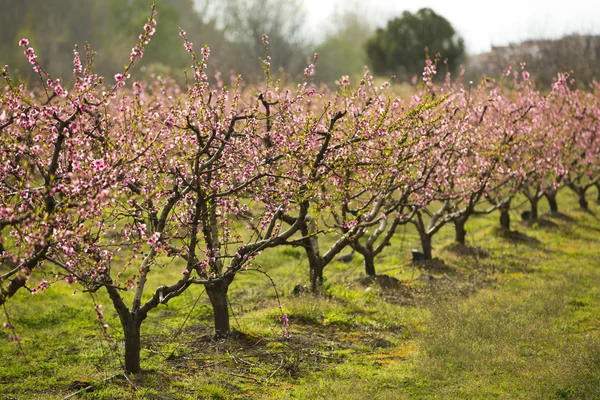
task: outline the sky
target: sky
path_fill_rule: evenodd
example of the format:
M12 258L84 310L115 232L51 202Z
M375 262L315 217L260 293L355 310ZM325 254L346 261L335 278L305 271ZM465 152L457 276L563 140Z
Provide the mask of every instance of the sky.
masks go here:
M465 40L468 54L474 54L489 51L492 45L499 46L532 38L557 38L569 33L600 34L600 0L546 0L508 0L496 1L478 0L370 0L361 2L355 1L325 0L305 0L302 2L308 13L310 24L309 28L317 37L327 31L333 13L347 8L354 9L371 19L378 26L384 26L386 21L400 15L405 10L414 12L421 8L428 7L449 20L456 30Z

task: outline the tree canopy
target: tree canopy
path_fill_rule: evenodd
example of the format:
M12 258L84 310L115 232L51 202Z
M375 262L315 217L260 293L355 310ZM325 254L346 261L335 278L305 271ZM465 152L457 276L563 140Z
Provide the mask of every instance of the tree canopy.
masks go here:
M422 72L426 56L440 53L442 58L448 60L448 65L451 72L457 68L465 53L464 41L457 33L449 21L429 8L423 8L414 13L406 11L399 17L389 21L385 29L380 28L376 30L375 35L367 41L366 46L367 55L374 72L381 75L393 74L405 79Z

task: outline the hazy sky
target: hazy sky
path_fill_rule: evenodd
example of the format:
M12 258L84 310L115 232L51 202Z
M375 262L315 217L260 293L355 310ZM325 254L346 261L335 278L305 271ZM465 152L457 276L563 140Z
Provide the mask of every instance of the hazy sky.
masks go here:
M428 7L449 20L466 42L468 53L476 53L488 51L492 45L502 45L531 38L554 38L572 32L600 34L600 0L570 0L566 1L550 0L504 0L498 1L472 0L372 0L359 2L334 0L304 0L303 3L308 11L312 30L317 33L326 31L332 14L336 9L340 10L349 7L355 8L381 26L385 21L399 15L405 10L414 12L423 7Z

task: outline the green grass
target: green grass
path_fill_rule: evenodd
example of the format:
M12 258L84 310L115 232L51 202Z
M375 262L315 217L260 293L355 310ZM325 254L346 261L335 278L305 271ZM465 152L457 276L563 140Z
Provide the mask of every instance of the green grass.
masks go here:
M152 311L143 325L142 373L126 378L120 373L122 352L120 325L105 293L96 293L96 300L103 308L113 342L105 341L95 319L94 302L88 293L71 294L75 288L59 282L37 296L21 290L6 306L22 345L8 341L9 329L0 330L0 399L61 398L91 385L94 391L78 393L78 398L101 399L137 398L160 399L463 399L600 399L600 249L599 207L590 202L592 214L578 210L575 197L563 190L558 203L568 218L551 218L529 225L518 223L520 210L513 211L513 228L520 233L507 234L497 229L497 214L474 218L467 224L469 248L452 246L453 230L450 225L434 237L434 255L445 262L433 269L420 269L410 264L410 248L420 247L414 229L401 227L385 252L376 259L378 273L386 275L375 280L364 279L360 256L348 264L334 263L326 267L325 296L291 295L295 284L307 284L308 264L300 248L283 248L267 251L255 262L274 278L285 310L289 315L292 338L284 340L274 290L264 275L249 270L238 276L229 290L235 333L229 341L212 341L211 308L201 287L194 287L165 306ZM150 287L178 278L182 265L168 265L149 282Z

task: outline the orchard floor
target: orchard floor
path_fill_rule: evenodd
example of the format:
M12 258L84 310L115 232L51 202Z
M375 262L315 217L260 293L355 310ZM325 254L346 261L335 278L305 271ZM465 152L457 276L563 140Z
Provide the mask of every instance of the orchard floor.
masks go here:
M412 227L400 227L391 245L376 259L379 277L366 280L358 255L350 264L337 263L327 266L324 296L292 295L293 286L307 282L307 263L300 248L281 248L265 253L255 262L275 280L284 309L290 317L291 339L283 338L274 288L264 275L250 270L237 278L230 289L233 335L228 341L212 341L211 310L202 288L196 286L167 305L154 310L143 325L142 373L126 377L121 373L122 339L119 322L104 292L71 294L76 288L59 282L43 293L32 295L24 290L8 302L0 323L9 315L21 342L9 342L10 329L0 331L0 399L61 399L77 392L73 398L106 399L433 399L600 399L600 207L590 200L590 212L579 211L575 197L564 189L558 199L563 214L527 224L519 222L525 204L512 212L513 232L508 234L497 229L497 213L475 218L467 224L469 248L452 245L453 229L450 225L434 237L434 256L442 260L422 267L410 264L410 248L420 247ZM96 321L94 302L102 304L111 341L105 340ZM158 274L163 282L173 281L181 273L182 265L168 265ZM541 213L548 212L543 201ZM587 195L596 199L595 190Z

